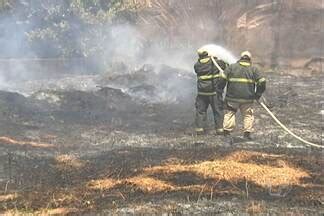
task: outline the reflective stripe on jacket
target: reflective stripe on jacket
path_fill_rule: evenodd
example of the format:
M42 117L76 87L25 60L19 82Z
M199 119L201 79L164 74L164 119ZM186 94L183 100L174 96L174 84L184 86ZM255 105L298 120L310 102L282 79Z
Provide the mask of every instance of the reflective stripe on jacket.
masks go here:
M221 86L225 87L227 82L227 87L226 100L229 101L243 103L250 103L254 101L257 95L261 95L265 91L266 79L263 77L261 77L259 70L255 67L250 64L252 63L245 61L241 60L236 63L229 66L224 72L225 77L220 81L223 82Z
M197 84L198 94L201 95L207 95L205 96L215 95L219 90L218 85L220 77L221 79L221 74L216 66L215 66L210 57L205 57L207 58L199 59L198 61L194 66L195 73L197 74ZM221 60L216 60L216 61L223 70L226 68L226 63Z

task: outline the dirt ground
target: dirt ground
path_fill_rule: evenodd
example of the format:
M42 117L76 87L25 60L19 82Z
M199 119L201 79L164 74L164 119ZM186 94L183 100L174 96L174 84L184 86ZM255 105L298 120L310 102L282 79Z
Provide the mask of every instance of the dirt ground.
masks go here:
M194 77L183 72L173 73L169 80L180 79L175 83L167 80L164 73L159 73L155 79L149 78L149 68L144 68L131 74L116 75L109 77L102 75L67 77L61 79L21 83L16 85L15 90L26 95L2 91L0 96L0 214L7 215L66 215L95 214L110 215L324 215L324 163L322 150L306 146L297 141L281 130L259 106L255 104L256 122L255 140L244 143L241 138L240 123L233 136L234 143L230 144L221 136L215 136L212 129L204 136L196 136L193 132L195 85ZM286 70L266 73L268 81L268 89L266 95L273 111L283 123L307 140L323 145L324 112L323 75L299 76L289 75ZM179 89L179 82L186 91ZM166 80L162 84L159 80Z

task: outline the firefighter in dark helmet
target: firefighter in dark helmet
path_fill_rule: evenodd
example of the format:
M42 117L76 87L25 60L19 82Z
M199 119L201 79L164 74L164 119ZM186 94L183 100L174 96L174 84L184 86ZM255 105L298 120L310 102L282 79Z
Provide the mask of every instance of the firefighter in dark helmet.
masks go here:
M197 76L197 87L198 93L195 104L196 108L196 117L195 121L196 127L196 133L199 135L204 134L207 123L207 110L210 105L213 113L216 134L223 134L223 119L224 115L223 112L223 108L222 89L218 87L219 80L223 73L219 69L220 67L223 71L227 66L225 62L214 57L210 56L208 52L203 50L198 50L199 59L198 60L194 67L195 72ZM214 63L212 58L214 58Z
M236 63L229 66L224 72L224 77L221 78L220 83L220 88L224 88L227 84L226 91L226 95L225 99L226 107L226 113L224 117L223 129L225 135L229 135L234 128L236 124L235 115L238 109L243 117L243 126L244 138L251 140L251 134L253 131L254 122L253 105L254 100L259 100L266 88L266 79L260 75L260 73L258 69L252 65L252 56L250 52L246 51L242 52L240 60Z

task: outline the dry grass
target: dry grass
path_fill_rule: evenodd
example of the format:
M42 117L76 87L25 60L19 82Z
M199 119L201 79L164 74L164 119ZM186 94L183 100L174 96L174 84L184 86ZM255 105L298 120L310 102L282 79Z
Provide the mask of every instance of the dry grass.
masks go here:
M26 147L39 148L55 148L55 146L51 144L45 143L41 143L29 141L20 141L13 139L9 137L0 137L0 140L1 144L10 145L17 145Z
M97 180L93 180L89 182L86 184L89 189L96 190L100 190L102 191L111 189L118 185L129 185L140 190L144 192L151 193L155 193L174 190L175 187L171 185L166 182L153 178L145 176L136 176L136 177L120 180L111 179L111 178Z
M83 161L72 155L60 155L55 158L56 164L57 162L56 167L58 170L67 172L70 171L74 171L79 170L83 168L87 165L87 162L85 161Z
M266 209L265 203L263 202L259 202L253 201L249 203L246 208L246 213L250 214L251 215L261 214L265 213Z
M254 183L262 187L286 185L296 185L301 184L301 180L304 178L310 177L308 173L302 170L295 168L289 166L283 163L281 167L277 167L266 165L259 165L255 163L249 163L232 160L234 158L230 156L229 159L221 160L208 161L190 165L172 165L158 166L150 168L145 169L146 174L174 174L182 172L192 172L199 176L202 176L206 178L212 178L216 180L223 180L231 182L238 182L243 180ZM249 154L245 152L240 156L238 152L234 157L235 158L248 158L256 154L256 153Z
M183 196L184 193L194 197L195 201L204 198L213 199L214 197L231 196L241 196L246 194L247 197L257 198L261 191L261 196L269 193L269 186L273 189L279 188L284 185L294 185L299 186L299 196L304 194L308 191L313 197L304 197L308 200L314 200L318 199L319 195L305 186L305 178L312 178L311 174L299 168L294 167L286 162L287 157L280 155L271 155L263 153L244 151L238 151L223 157L209 161L203 161L188 163L184 163L176 158L167 163L165 159L161 160L160 165L144 168L133 173L128 172L113 174L106 178L94 176L93 180L78 179L78 175L74 184L75 185L68 188L61 188L49 187L46 191L38 190L19 194L19 202L23 202L22 206L27 206L45 214L55 212L59 215L76 207L84 210L96 208L114 203L116 199L125 202L132 202L132 199L139 199L143 194L146 196L158 196L165 193L172 193L172 196ZM79 159L71 155L60 155L55 159L58 170L68 174L76 170L88 170L91 163ZM263 213L264 209L262 203L252 203L246 206L246 212L250 214L258 214ZM0 202L9 203L13 201L16 195L10 195L6 196L0 196ZM284 163L280 166L264 164L260 159L279 161ZM241 183L248 184L247 190ZM127 170L130 165L122 165ZM49 213L45 211L47 207L51 209ZM106 168L112 171L112 166ZM315 185L309 185L310 188Z
M72 214L78 212L78 209L74 208L57 208L53 209L45 209L41 210L31 213L29 213L17 210L11 210L1 213L2 216L19 216L34 215L39 216L56 215L67 215Z
M11 194L0 195L0 202L4 202L11 201L17 198L19 196L15 193L11 193Z
M224 157L224 160L229 160L241 162L247 161L255 158L268 159L274 159L283 158L287 157L284 155L280 155L263 153L259 152L252 151L248 151L238 150L240 151L236 151Z
M175 187L170 184L167 183L167 182L159 180L154 178L142 176L138 176L138 177L131 178L126 180L126 183L130 184L136 187L144 192L153 193L163 192L166 191L171 191L175 189Z
M109 178L97 180L93 180L87 183L88 188L94 190L108 190L113 188L117 185L129 185L142 191L148 193L154 193L176 191L183 191L198 192L203 190L207 191L213 189L208 185L203 184L200 182L194 182L190 185L178 185L166 180L161 180L158 176L181 178L178 174L185 173L192 173L193 175L201 177L205 179L214 179L215 183L219 181L223 181L231 183L235 183L244 181L249 183L251 182L259 186L266 188L273 187L273 188L285 185L301 185L304 178L311 177L308 173L300 169L288 166L284 161L280 167L267 165L261 165L251 162L249 163L244 160L249 159L255 156L270 157L274 157L281 162L280 156L263 154L255 152L250 152L242 151L230 155L223 160L206 161L193 164L168 164L147 168L144 169L142 173L136 176L129 178L117 180Z
M78 212L78 209L74 208L56 208L54 209L47 209L41 210L36 213L36 215L42 216L51 215L66 215Z
M87 187L90 189L95 190L108 190L114 187L118 184L120 183L120 181L109 178L105 179L93 180L87 183Z

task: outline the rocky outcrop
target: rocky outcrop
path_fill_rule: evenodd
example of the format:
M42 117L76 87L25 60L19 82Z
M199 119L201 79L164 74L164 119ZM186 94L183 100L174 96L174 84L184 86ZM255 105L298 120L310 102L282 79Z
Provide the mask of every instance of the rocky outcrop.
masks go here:
M281 66L294 67L295 60L308 60L314 57L323 56L324 37L323 24L324 4L319 0L306 1L302 0L291 0L285 1L275 0L253 1L199 1L189 0L184 2L152 0L153 1L142 1L146 5L139 14L138 20L145 33L151 38L163 35L163 40L167 40L167 43L174 43L191 44L194 48L207 42L211 42L221 44L232 50L237 54L242 50L248 49L252 51L256 57L257 61L265 65L274 67Z

